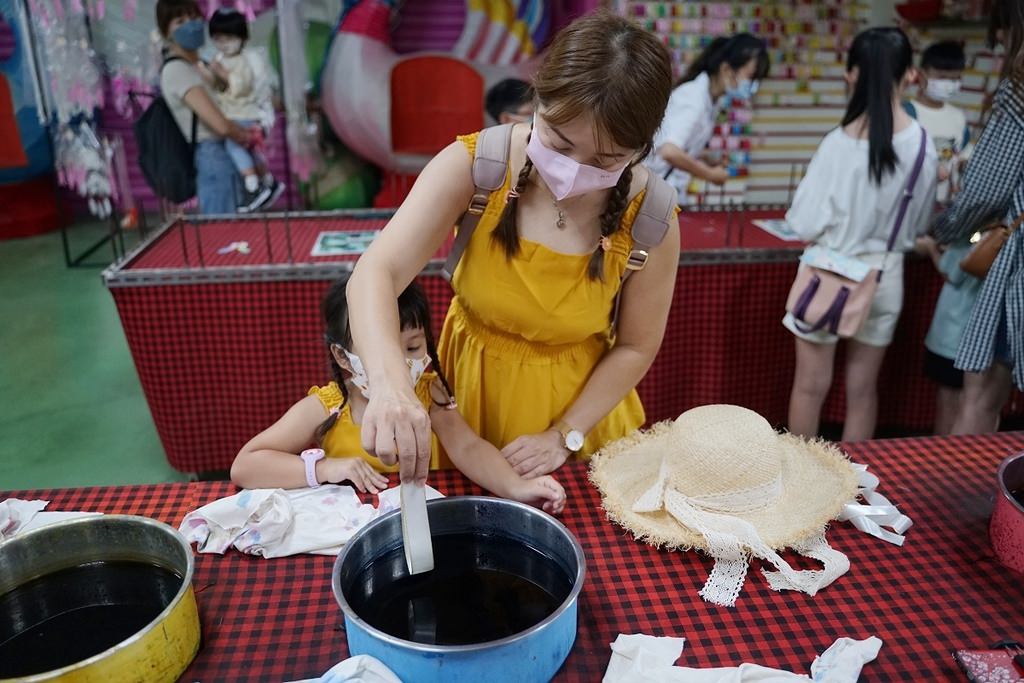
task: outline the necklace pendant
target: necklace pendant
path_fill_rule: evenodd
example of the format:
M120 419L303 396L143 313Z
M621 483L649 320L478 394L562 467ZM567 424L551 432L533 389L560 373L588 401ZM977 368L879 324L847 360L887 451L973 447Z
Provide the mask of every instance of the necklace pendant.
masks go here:
M556 222L557 229L564 229L566 224L563 212L559 210L558 214L558 218Z

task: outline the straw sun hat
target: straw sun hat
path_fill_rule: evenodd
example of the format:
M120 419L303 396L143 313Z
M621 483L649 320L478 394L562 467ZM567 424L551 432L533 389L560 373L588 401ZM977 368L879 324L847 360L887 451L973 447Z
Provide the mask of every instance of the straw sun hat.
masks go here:
M858 474L853 464L833 445L776 432L765 419L753 411L730 405L709 405L689 410L673 422L664 422L608 445L592 459L591 478L601 492L607 515L642 540L657 546L683 550L694 548L706 551L716 563L700 595L712 603L732 606L741 590L751 554L773 565L778 571L764 572L772 588L799 590L813 595L847 571L850 565L845 555L829 547L824 537L825 527L858 495ZM788 547L824 563L824 570L795 571L776 552Z

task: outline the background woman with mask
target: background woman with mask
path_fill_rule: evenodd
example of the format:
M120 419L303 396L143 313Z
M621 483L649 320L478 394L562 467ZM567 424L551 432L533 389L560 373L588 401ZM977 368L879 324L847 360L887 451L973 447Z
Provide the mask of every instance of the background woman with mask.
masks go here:
M711 166L700 158L712 135L722 98L748 100L756 93L759 81L768 74L770 63L764 42L747 32L728 37L717 37L690 66L673 91L663 121L654 141L653 153L645 161L646 166L677 189L680 205L687 204L687 191L692 175L717 185L723 185L729 177L725 165Z
M165 63L161 70L160 85L163 96L186 140L191 140L195 121L195 161L197 173L196 182L200 214L234 214L237 208L236 171L225 148L224 139L229 138L244 146L250 145L250 135L246 130L227 119L217 106L207 88L198 67L200 60L198 52L205 42L206 24L195 0L158 0L156 7L157 26L167 46Z

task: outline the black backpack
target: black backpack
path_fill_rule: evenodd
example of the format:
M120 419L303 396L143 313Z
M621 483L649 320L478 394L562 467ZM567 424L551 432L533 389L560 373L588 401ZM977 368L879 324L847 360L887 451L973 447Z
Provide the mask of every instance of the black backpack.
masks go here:
M195 146L198 123L197 115L192 114L191 141L185 139L164 97L158 95L134 124L133 129L138 148L138 163L148 184L158 196L175 203L183 203L196 196ZM171 58L164 62L164 66L179 58Z

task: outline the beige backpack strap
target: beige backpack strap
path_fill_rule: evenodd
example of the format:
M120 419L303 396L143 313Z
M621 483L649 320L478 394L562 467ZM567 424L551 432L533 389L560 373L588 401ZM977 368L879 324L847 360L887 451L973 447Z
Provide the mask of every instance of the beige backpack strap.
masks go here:
M663 179L648 171L648 178L643 199L640 208L632 226L633 249L629 255L626 267L621 279L612 314L612 331L614 335L617 329L621 299L624 284L631 274L645 267L651 250L661 244L670 226L677 225L675 217L678 195L677 191Z
M456 236L442 271L442 275L450 282L458 264L471 238L488 203L491 193L503 186L507 175L509 154L513 124L506 124L482 130L478 136L472 170L472 176L475 187L474 194L466 211L462 216Z

